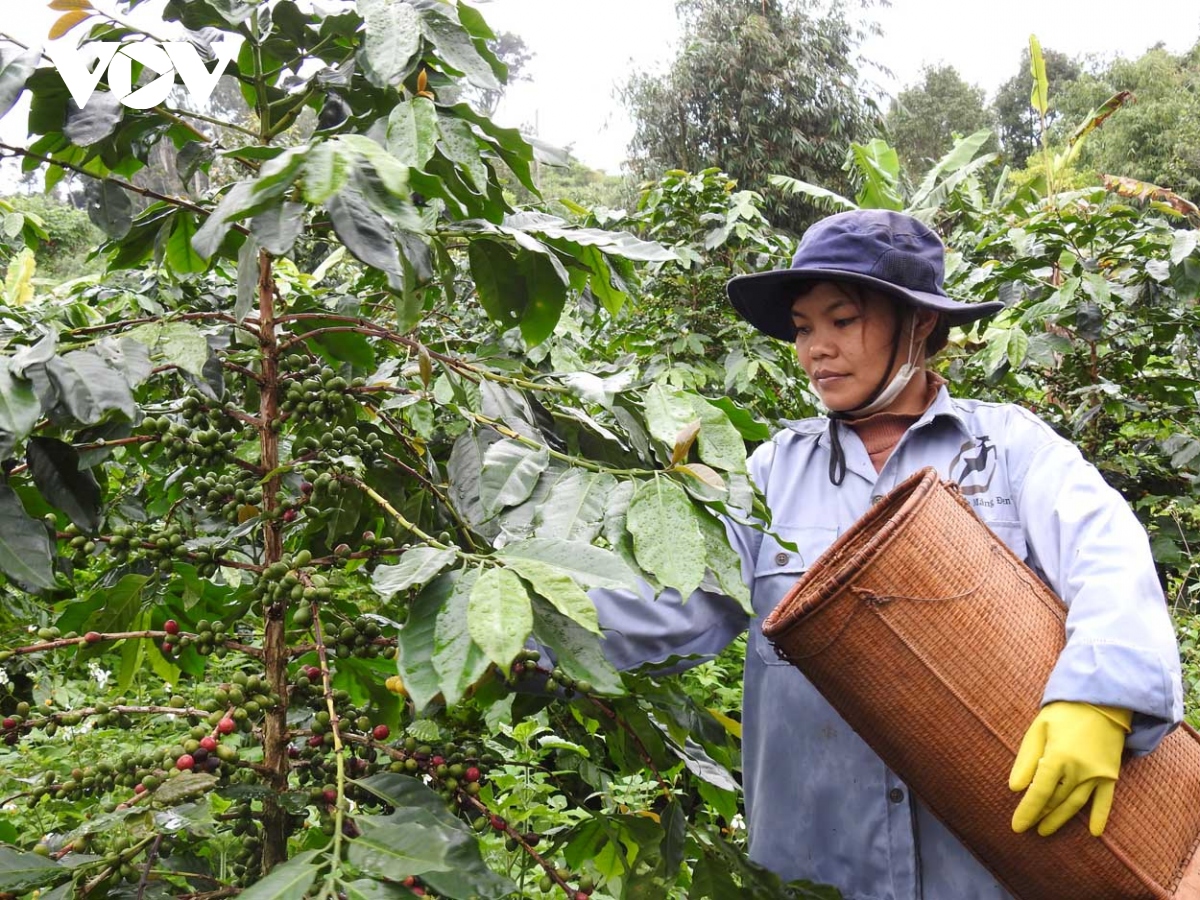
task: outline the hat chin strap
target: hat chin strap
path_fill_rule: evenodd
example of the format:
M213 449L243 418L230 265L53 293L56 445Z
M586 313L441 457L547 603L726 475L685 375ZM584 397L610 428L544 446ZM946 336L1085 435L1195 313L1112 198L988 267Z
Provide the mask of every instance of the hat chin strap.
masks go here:
M910 333L910 340L905 362L886 386L873 400L868 399L867 404L848 411L847 416L854 418L863 417L885 409L899 396L920 369L916 364L914 353L916 345L916 329L914 321Z
M851 410L841 411L827 411L830 419L831 454L829 466L829 477L832 484L840 487L846 474L846 462L838 431L838 420L864 417L887 408L904 390L917 372L921 371L914 355L916 348L916 323L914 318L911 323L909 344L905 362L889 382L884 382L895 361L900 341L900 333L896 334L885 373L876 387L864 402Z

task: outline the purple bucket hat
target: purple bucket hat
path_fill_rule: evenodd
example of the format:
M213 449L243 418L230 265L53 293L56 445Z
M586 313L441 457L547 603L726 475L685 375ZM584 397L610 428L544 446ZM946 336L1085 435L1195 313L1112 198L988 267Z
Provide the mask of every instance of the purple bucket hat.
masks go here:
M1003 310L1003 302L966 303L949 298L943 288L945 248L938 236L923 223L908 215L887 210L866 209L834 214L814 224L805 233L788 269L738 276L728 281L727 292L737 313L762 333L789 342L794 339L790 304L804 285L822 281L852 283L881 292L903 302L942 313L950 325L964 325Z

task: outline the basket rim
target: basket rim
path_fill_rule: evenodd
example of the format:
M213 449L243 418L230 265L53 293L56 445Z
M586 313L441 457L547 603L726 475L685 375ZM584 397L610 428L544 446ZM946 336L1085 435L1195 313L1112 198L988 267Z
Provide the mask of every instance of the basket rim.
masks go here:
M942 482L937 470L930 465L912 474L876 503L845 532L832 543L787 592L761 624L763 635L774 641L803 619L815 614L838 596L887 545L897 538L909 521L930 499ZM854 553L840 561L836 569L828 571L828 561L839 555L846 545L860 538L863 531L875 532ZM897 496L904 496L899 508L894 507ZM881 526L877 521L886 516Z

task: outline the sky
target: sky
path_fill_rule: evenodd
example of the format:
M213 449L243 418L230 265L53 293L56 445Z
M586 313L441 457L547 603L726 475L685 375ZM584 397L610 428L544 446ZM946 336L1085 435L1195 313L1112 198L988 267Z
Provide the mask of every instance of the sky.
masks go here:
M511 86L496 115L503 125L536 124L540 138L559 145L571 144L582 163L614 173L618 171L634 127L616 97L617 89L633 71L662 71L673 56L678 39L673 0L490 0L477 4L493 28L518 33L535 55L528 68L532 81ZM1124 0L1008 0L1003 4L973 0L951 4L943 0L893 0L890 8L869 10L885 32L863 45L863 57L891 70L892 78L865 66L861 70L890 95L918 79L923 65L952 64L968 82L981 86L991 98L1001 84L1016 73L1031 32L1036 33L1042 46L1073 55L1088 53L1135 58L1160 40L1173 53L1188 49L1200 36L1200 4L1193 0Z
M511 85L496 114L500 124L534 129L543 141L572 148L580 162L613 173L618 173L634 128L616 93L634 71L662 72L672 58L679 39L673 0L474 0L493 28L518 33L535 56L527 68L531 80ZM952 64L966 80L981 87L990 95L1016 71L1031 32L1038 34L1041 45L1073 56L1090 53L1106 58L1118 55L1134 58L1160 41L1172 52L1182 52L1200 38L1200 5L1194 0L1141 0L1118 3L1111 0L1009 0L1003 5L975 0L949 4L944 0L893 0L890 7L867 10L884 32L863 45L862 57L890 71L890 75L864 64L861 71L886 96L917 80L924 65ZM14 21L0 21L0 28L27 43L41 43L57 13L45 9L45 0L21 0L23 14ZM11 139L18 110L0 122L0 133ZM98 6L112 8L112 0L96 0ZM0 0L5 7L19 0Z

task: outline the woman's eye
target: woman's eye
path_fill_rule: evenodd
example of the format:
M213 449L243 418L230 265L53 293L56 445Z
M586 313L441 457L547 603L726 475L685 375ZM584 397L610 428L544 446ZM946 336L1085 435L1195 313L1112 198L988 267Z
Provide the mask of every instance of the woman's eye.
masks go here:
M795 326L795 333L796 337L807 336L811 332L811 328L804 326Z
M846 318L842 318L835 320L835 326L839 328L844 328L853 323L857 320L857 317L848 317Z

